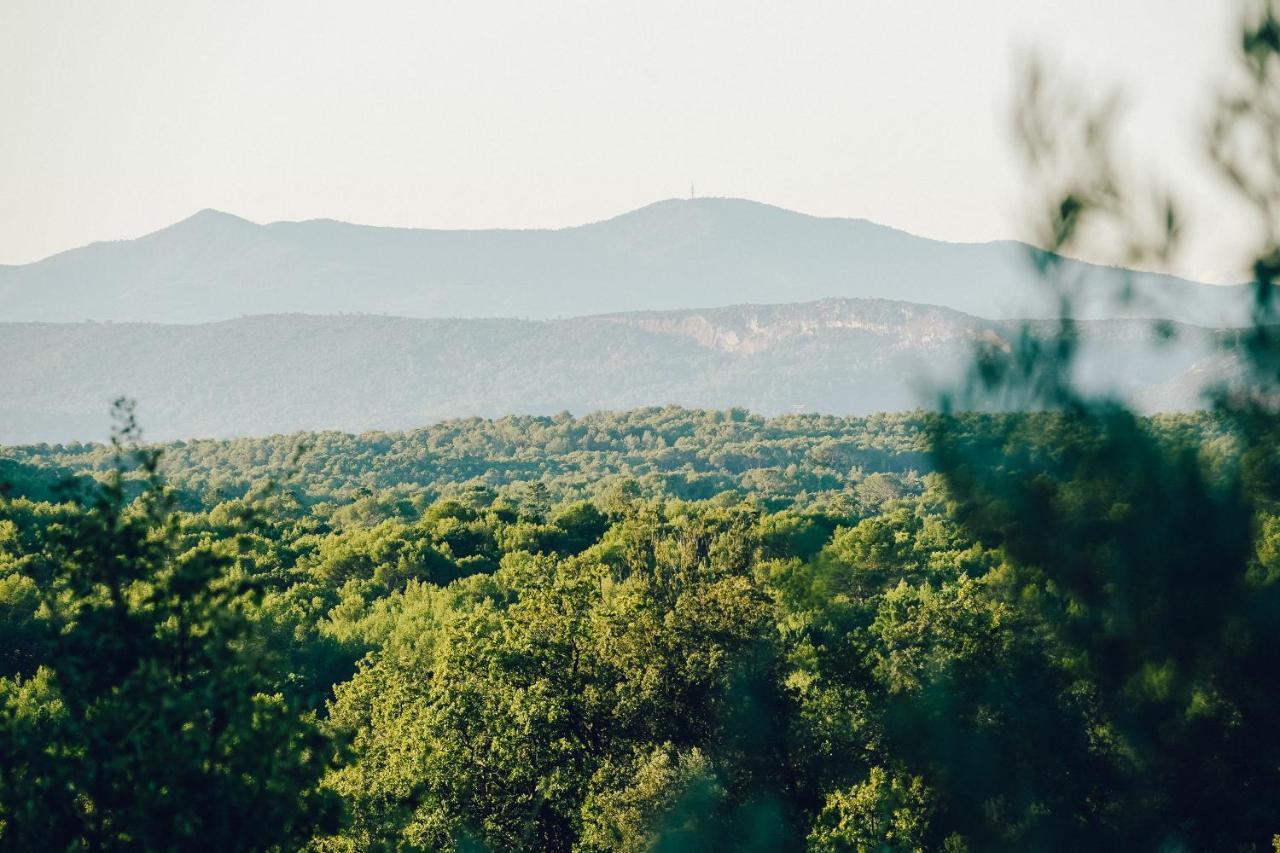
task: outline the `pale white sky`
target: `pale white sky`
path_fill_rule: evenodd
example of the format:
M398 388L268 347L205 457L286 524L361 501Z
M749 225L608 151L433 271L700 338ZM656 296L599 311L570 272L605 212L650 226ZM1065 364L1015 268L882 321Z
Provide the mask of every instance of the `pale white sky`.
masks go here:
M434 227L557 227L601 219L661 198L688 194L742 196L816 214L865 218L933 237L964 241L1028 236L1021 224L1018 162L1009 139L1009 107L1019 58L1031 49L1092 83L1122 83L1133 105L1126 128L1137 162L1203 189L1195 133L1232 42L1235 4L1221 0L859 0L573 2L384 0L339 3L314 0L135 0L113 3L73 0L1 0L0 5L0 263L27 262L89 241L138 236L210 206L260 221L326 217L371 224ZM1235 262L1213 244L1239 234L1237 224L1202 207L1201 223L1219 229L1197 244L1180 271L1199 277L1223 276Z

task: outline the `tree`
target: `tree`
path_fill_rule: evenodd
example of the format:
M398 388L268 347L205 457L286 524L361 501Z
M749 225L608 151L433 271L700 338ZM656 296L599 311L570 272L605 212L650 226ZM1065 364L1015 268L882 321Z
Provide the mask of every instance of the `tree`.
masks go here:
M247 651L253 630L247 611L258 594L253 585L229 572L230 561L210 548L176 549L172 499L158 473L159 454L133 446L137 431L129 405L118 404L122 425L114 441L117 467L86 506L32 532L20 554L27 576L43 580L40 594L49 614L51 640L33 675L9 674L0 680L0 841L14 849L190 849L253 850L295 846L336 815L332 801L315 787L333 752L313 721L295 711L274 691L268 663ZM127 498L126 461L136 457L143 488L134 501Z
M1167 200L1146 207L1124 184L1106 145L1110 106L1091 109L1074 100L1052 100L1042 76L1032 72L1019 124L1038 183L1051 193L1036 261L1064 308L1064 317L1048 337L1027 330L1009 351L988 348L977 356L968 386L943 402L948 410L997 402L1044 410L1032 417L986 419L981 430L965 430L955 417L940 417L932 434L934 454L963 525L985 545L1003 550L1011 564L1005 599L1050 638L1054 666L1087 689L1100 789L1096 846L1186 849L1262 849L1280 822L1279 710L1270 673L1280 652L1280 588L1268 574L1254 571L1259 518L1276 503L1277 367L1275 288L1280 228L1274 197L1280 189L1280 109L1280 27L1273 4L1257 4L1241 39L1241 85L1225 94L1211 128L1215 155L1229 178L1259 213L1265 241L1256 254L1252 323L1232 350L1240 367L1238 380L1215 390L1211 400L1231 439L1210 459L1195 445L1169 443L1117 401L1083 394L1072 381L1078 342L1069 309L1081 288L1060 262L1100 230L1126 230L1132 258L1166 258L1179 235L1181 217ZM979 775L979 767L961 757L945 770L958 781Z

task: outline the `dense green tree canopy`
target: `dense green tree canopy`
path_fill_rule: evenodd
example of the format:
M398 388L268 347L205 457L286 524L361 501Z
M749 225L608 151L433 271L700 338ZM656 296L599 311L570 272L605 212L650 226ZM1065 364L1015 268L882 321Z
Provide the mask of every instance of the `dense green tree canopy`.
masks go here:
M670 449L597 456L519 480L508 449L482 464L494 474L450 487L427 456L399 482L371 456L368 469L313 479L327 458L306 450L291 481L288 457L299 437L236 472L242 442L208 447L226 456L205 466L243 484L221 497L199 488L182 446L132 457L129 447L20 450L24 478L0 507L0 633L6 640L0 698L2 833L8 846L417 848L564 849L1073 849L1135 845L1166 838L1176 812L1182 838L1203 848L1269 842L1280 798L1239 794L1273 787L1274 705L1264 657L1271 654L1280 517L1236 460L1229 423L1207 416L1083 423L1060 413L929 421L908 415L879 421L901 451L843 456L815 436L770 437L775 422L670 410L617 416L617 422L662 416L691 460L737 448L774 446L705 498L636 474ZM824 487L784 494L752 487L769 468L773 452L795 460L778 472L794 483L829 469ZM948 427L935 472L902 464L933 428ZM430 432L380 438L382 449L418 447ZM497 425L472 421L478 440Z

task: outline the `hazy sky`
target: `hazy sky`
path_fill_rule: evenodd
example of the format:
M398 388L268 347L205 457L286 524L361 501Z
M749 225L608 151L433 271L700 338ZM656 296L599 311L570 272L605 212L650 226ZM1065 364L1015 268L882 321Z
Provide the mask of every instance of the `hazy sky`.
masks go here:
M1021 224L1018 163L1009 140L1009 105L1019 58L1032 49L1088 81L1123 83L1133 105L1126 130L1139 162L1196 183L1195 131L1230 44L1233 6L1224 0L861 0L569 2L400 0L381 2L0 0L0 263L27 262L93 240L138 236L211 206L259 221L327 217L372 224L436 227L555 227L595 220L697 187L698 194L744 196L819 215L862 217L930 236L963 241L1026 236ZM1189 257L1183 271L1204 277L1225 272L1235 260L1206 248L1235 228L1228 218L1202 215L1220 230Z

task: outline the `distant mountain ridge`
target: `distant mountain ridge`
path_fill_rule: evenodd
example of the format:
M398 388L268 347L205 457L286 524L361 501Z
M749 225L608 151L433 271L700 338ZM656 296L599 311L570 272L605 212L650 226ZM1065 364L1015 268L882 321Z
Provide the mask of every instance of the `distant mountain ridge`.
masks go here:
M604 221L565 229L452 231L370 227L327 220L258 224L211 209L142 238L89 245L27 265L0 267L0 321L75 322L86 319L121 322L205 323L252 315L370 313L416 318L550 318L652 310L701 309L746 303L783 304L830 298L885 298L944 306L986 318L1055 317L1058 307L1037 285L1026 246L1018 243L952 244L919 237L865 221L814 217L743 199L666 200ZM1245 288L1206 285L1143 272L1128 278L1119 270L1068 262L1089 284L1075 311L1081 319L1156 317L1214 327L1243 322ZM1123 305L1115 298L1130 285L1140 299Z
M628 313L544 321L507 319L431 320L375 316L270 315L197 325L113 323L0 323L0 444L105 439L109 402L118 395L135 397L148 437L159 440L254 435L321 429L357 431L416 427L451 417L573 413L669 404L710 408L742 406L765 415L800 411L855 415L927 407L936 400L930 388L957 380L975 341L1009 341L1015 325L980 319L948 308L885 300L831 300L800 304L736 306L718 309ZM1088 386L1121 394L1146 411L1194 408L1200 385L1222 372L1207 331L1184 327L1172 346L1156 347L1149 324L1138 321L1081 322L1081 380Z

